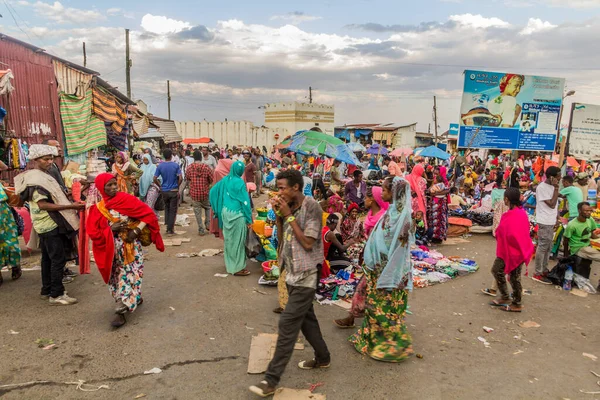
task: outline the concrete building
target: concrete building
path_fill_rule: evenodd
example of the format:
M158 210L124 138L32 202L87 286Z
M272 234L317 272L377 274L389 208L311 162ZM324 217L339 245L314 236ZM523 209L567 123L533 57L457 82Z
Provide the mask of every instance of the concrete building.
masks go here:
M353 142L358 141L364 144L373 143L379 143L391 148L416 148L418 144L416 127L417 123L413 123L408 125L382 124L354 124L335 127L335 136L348 142Z
M276 128L257 127L250 121L205 121L175 121L175 125L179 134L183 139L208 137L214 140L219 146L224 147L225 145L234 146L264 146L269 149L292 133L284 129Z
M292 102L281 102L279 103L269 103L264 106L265 126L271 129L280 129L287 130L291 135L301 130L311 130L323 132L333 136L334 132L334 119L335 111L333 105L320 104L316 103Z

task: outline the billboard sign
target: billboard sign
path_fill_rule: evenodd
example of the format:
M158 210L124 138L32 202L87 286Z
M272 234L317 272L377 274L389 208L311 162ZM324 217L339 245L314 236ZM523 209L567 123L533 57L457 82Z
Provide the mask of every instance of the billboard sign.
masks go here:
M458 147L480 148L510 150L523 150L549 152L554 151L564 88L564 79L535 76L466 70L465 76L458 143Z
M596 160L600 159L600 105L595 105L575 103L572 110L572 114L571 131L569 139L569 153L578 159L591 160Z
M456 124L452 123L451 125L450 123L448 134L453 136L458 135L459 131L459 124Z

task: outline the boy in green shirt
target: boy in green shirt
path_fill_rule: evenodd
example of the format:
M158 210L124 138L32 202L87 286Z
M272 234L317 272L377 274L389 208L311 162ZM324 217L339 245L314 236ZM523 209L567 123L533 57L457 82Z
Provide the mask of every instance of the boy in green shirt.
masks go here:
M564 235L564 255L577 255L584 259L600 260L600 251L590 247L590 238L595 239L599 237L596 233L597 226L595 222L591 217L592 212L592 208L588 202L580 202L578 205L578 217L568 223Z
M569 217L569 221L570 221L578 217L578 206L583 200L582 191L578 188L574 186L573 187L574 181L573 177L569 176L564 176L562 180L563 186L564 187L560 192L560 197L565 198L568 203Z

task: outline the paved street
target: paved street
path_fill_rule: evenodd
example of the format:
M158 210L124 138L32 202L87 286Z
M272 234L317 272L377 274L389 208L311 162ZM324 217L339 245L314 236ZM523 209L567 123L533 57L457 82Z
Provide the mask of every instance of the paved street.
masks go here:
M270 311L277 305L276 288L258 286L259 264L250 264L251 277L214 277L215 273L225 273L222 255L204 258L175 258L176 253L222 247L222 242L212 237L198 238L194 221L192 227L182 228L193 241L178 247L169 247L163 255L151 248L144 275L144 303L123 328L116 331L108 325L113 315L113 300L93 264L91 275L78 277L66 290L81 302L73 307L51 307L38 297L40 282L39 271L25 272L20 281L12 282L6 272L0 295L3 304L0 321L0 385L39 381L48 382L17 389L0 389L0 396L7 399L133 399L145 393L147 399L253 399L247 388L263 378L246 374L251 337L259 332L276 333L278 316ZM490 235L475 235L465 244L439 246L443 254L468 256L477 260L482 267L477 273L437 286L415 290L409 299L412 315L407 318L415 349L423 358L414 357L401 364L387 364L363 357L350 346L346 338L354 331L335 328L331 321L346 314L337 306L315 306L323 332L333 357L331 369L323 371L301 371L295 366L299 360L313 357L310 348L295 352L282 381L282 386L308 389L312 384L323 383L315 392L326 394L328 399L563 399L594 399L593 395L583 395L578 390L600 391L590 370L600 373L600 362L581 355L586 352L600 357L600 296L577 297L524 278L524 287L534 293L524 297L526 310L521 314L511 314L492 309L488 304L491 299L478 291L491 283L490 267L495 253L495 242ZM88 393L62 383L83 380L95 387L106 385L110 388ZM34 342L40 338L53 339L56 348L44 350ZM530 320L540 323L540 328L520 328L518 323ZM159 375L142 374L155 367L163 369ZM477 336L485 337L491 346L487 349ZM484 333L482 326L494 328L493 333ZM184 207L181 212L193 213Z

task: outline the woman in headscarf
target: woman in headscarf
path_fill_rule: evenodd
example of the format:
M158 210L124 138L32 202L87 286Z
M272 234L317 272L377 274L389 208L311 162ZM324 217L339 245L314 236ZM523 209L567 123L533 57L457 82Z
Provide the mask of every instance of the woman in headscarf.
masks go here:
M443 184L443 178L439 175L435 176L436 185L430 188L431 197L430 204L430 212L427 214L428 218L428 226L431 230L432 234L432 242L439 243L446 240L447 236L448 222L448 200L449 188ZM434 193L434 187L440 187L444 189L437 189Z
M215 185L230 173L231 166L234 161L233 159L225 158L223 159L219 159L218 163L213 175L213 181ZM210 224L209 231L213 234L218 238L223 238L222 230L219 225L219 221L215 218L215 214L211 207Z
M153 154L153 153L152 149L148 147L149 148L144 149L144 153L149 155L151 158L151 163L153 164L157 164L158 160L156 158Z
M0 182L0 270L6 266L11 269L12 280L20 279L22 274L21 267L21 252L19 243L17 226L13 212L8 204L8 196ZM0 271L0 286L4 282Z
M142 176L143 172L133 163L129 162L129 157L126 152L120 151L115 158L115 162L112 167L112 173L116 178L119 191L130 194L133 194L133 183Z
M209 201L219 223L219 227L223 230L224 242L224 256L227 272L236 276L246 276L250 274L246 267L246 260L245 245L247 233L247 227L252 224L252 213L249 195L242 177L245 170L245 163L236 160L231 166L229 174L212 187L209 194Z
M359 211L359 206L355 203L351 203L348 207L347 212L343 219L341 223L340 232L341 233L343 242L346 242L352 238L359 240L359 241L365 238L363 223L358 219Z
M337 213L341 213L345 208L344 202L342 198L335 192L330 188L327 193L328 194L327 201L327 212L330 214Z
M133 311L143 302L141 289L144 264L142 245L149 246L152 242L160 252L164 251L164 246L157 217L151 208L132 195L118 191L117 179L111 174L104 173L97 176L95 180L95 185L102 198L100 202L90 208L86 224L88 234L92 242L92 246L95 262L104 280L109 286L110 291L117 304L115 311L116 317L112 322L112 326L118 328L126 323L125 314Z
M380 167L379 167L377 159L375 155L373 155L370 160L369 166L368 168L369 170L380 171Z
M378 222L385 213L389 207L389 203L383 200L381 187L376 186L367 191L367 196L365 200L365 207L369 210L364 223L364 227L365 237L368 237ZM342 319L334 320L335 325L342 329L355 327L355 318L362 318L364 315L366 296L366 280L363 274L355 290L355 293L352 299L352 305L350 309L349 314L346 318ZM358 242L347 251L351 258L362 258L362 253L364 248L365 240L360 244L360 252L357 257L353 253L353 249L359 246Z
M150 208L154 209L154 205L159 194L159 188L154 184L153 180L156 169L156 165L152 163L152 157L148 154L144 154L140 168L142 175L139 182L139 193L140 199L146 203Z
M408 290L412 290L412 269L409 249L414 242L411 213L411 190L407 181L399 177L389 178L384 181L382 199L392 203L381 220L377 223L366 244L364 255L364 268L367 285L366 291L367 295L365 314L362 326L350 339L357 351L377 360L392 362L401 362L412 354L411 338L407 331L404 319L407 307Z
M406 178L406 179L410 185L411 193L411 207L413 212L421 211L425 215L427 214L426 199L427 182L423 176L425 170L422 164L416 164L413 168L411 172Z

